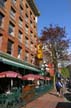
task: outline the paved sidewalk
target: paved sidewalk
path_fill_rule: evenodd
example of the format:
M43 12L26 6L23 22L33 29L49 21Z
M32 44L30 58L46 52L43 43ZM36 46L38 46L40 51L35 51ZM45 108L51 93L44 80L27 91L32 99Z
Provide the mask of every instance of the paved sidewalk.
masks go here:
M56 92L57 91L53 90L41 96L35 100L27 104L26 107L21 107L24 108L71 108L71 103L69 103L65 102L65 101L64 97L57 97Z

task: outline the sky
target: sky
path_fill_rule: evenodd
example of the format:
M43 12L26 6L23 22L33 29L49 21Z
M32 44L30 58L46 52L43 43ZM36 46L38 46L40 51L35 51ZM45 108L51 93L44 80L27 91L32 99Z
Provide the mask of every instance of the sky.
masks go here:
M40 16L38 17L38 21L37 25L38 29L38 35L41 36L41 29L42 31L45 26L48 27L49 27L50 24L54 25L52 26L59 25L61 27L66 27L66 29L67 37L71 39L71 0L34 0L38 9L40 12Z

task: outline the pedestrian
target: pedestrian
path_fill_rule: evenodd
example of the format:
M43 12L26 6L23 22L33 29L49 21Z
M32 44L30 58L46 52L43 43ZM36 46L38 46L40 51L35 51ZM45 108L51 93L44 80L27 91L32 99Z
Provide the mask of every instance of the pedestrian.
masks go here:
M59 77L56 82L56 84L57 96L62 96L62 87L63 89L62 85L61 80Z

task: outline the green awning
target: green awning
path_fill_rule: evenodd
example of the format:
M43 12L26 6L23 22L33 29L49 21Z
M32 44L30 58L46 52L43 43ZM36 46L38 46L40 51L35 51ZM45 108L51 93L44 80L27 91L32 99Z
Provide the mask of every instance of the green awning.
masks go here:
M24 64L13 61L2 57L0 57L0 61L2 61L4 63L12 66L21 68L30 70L38 72L40 72L40 70L34 67L29 66Z

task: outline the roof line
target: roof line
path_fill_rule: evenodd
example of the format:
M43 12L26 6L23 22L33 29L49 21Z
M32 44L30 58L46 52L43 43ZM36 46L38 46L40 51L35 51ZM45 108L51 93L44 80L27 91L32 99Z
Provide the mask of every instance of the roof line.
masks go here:
M37 8L34 2L34 0L27 0L27 1L31 7L33 11L36 16L40 16L40 13Z

